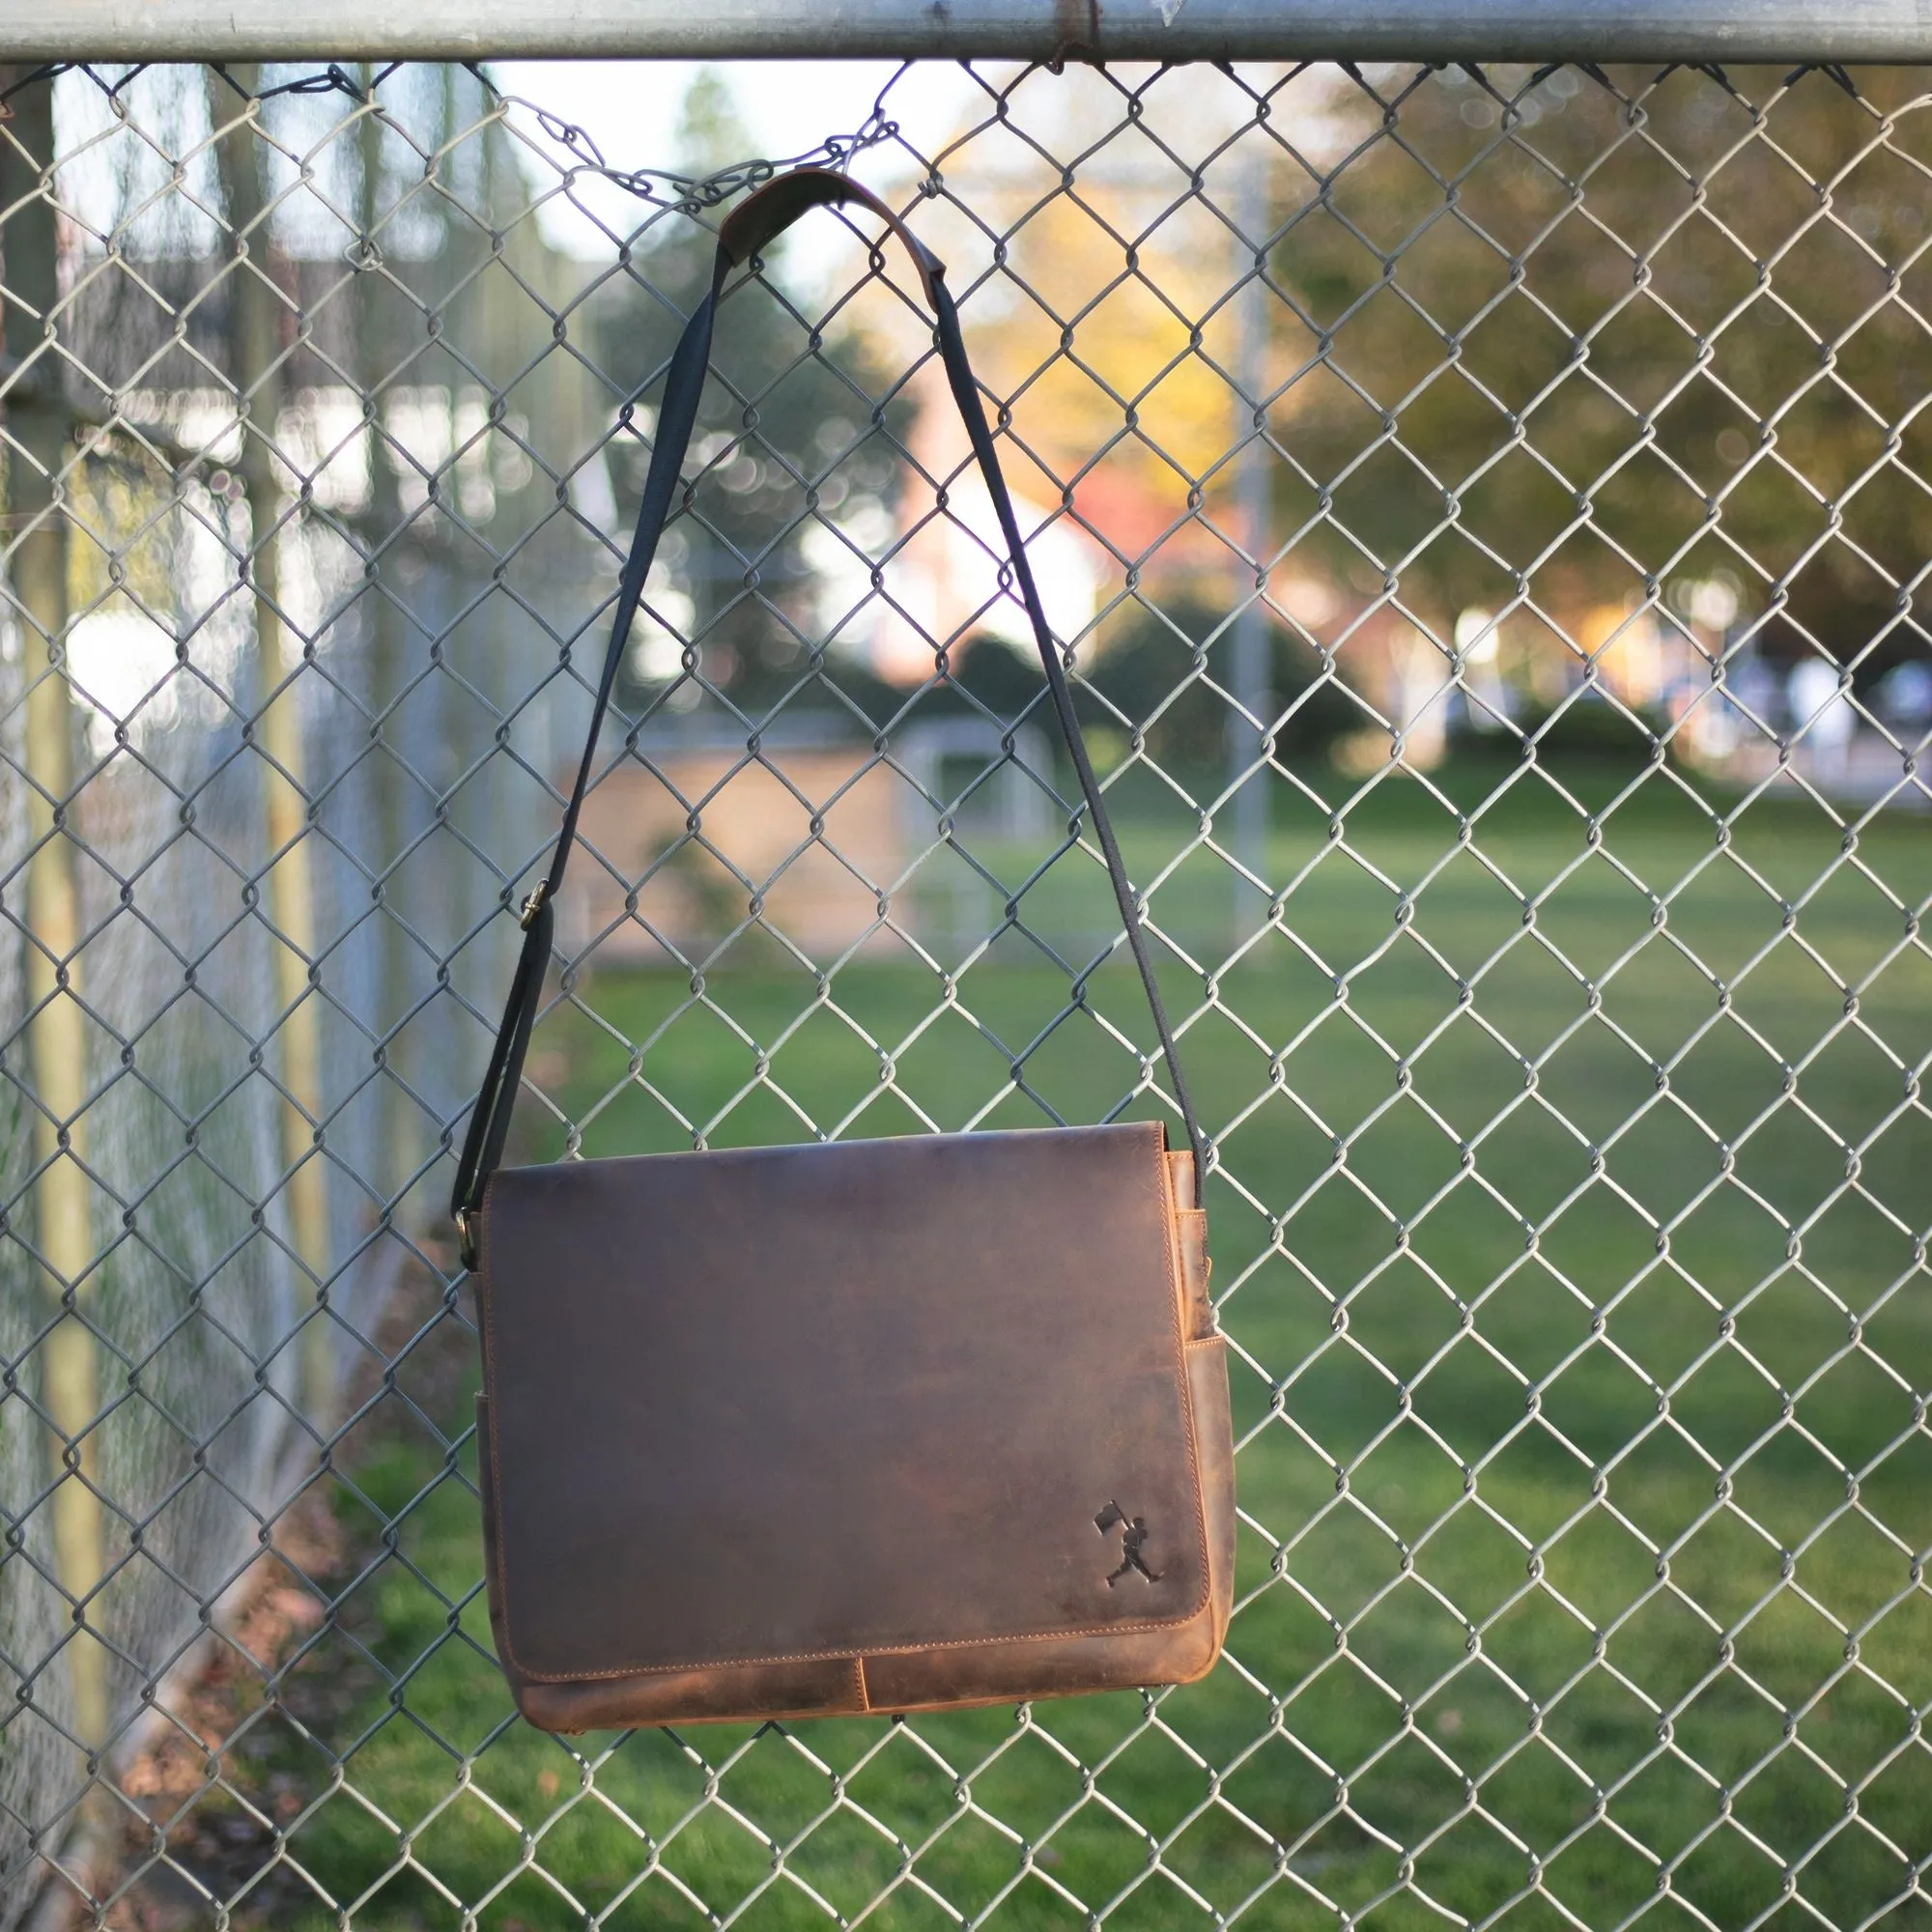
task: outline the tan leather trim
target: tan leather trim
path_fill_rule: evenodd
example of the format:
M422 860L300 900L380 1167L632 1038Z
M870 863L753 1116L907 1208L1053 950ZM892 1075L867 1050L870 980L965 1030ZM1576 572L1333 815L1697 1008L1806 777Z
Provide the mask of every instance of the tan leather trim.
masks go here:
M1179 1152L1170 1151L1166 1154L1173 1195L1178 1208L1184 1211L1200 1209L1203 1205L1199 1198L1198 1177L1191 1149Z
M683 1675L639 1677L597 1683L542 1684L510 1680L518 1709L526 1720L542 1729L569 1733L660 1724L732 1723L865 1715L854 1689L852 1659L816 1663L738 1670L697 1670Z
M1207 1218L1204 1210L1184 1208L1177 1212L1175 1221L1185 1292L1187 1335L1190 1342L1218 1331L1210 1292L1211 1259L1207 1252Z
M1218 1333L1190 1343L1187 1352L1189 1379L1195 1392L1197 1411L1208 1418L1205 1446L1210 1461L1218 1465L1216 1480L1205 1490L1211 1518L1209 1532L1213 1553L1211 1605L1214 1627L1214 1647L1217 1654L1232 1616L1238 1520L1235 1499L1234 1460L1226 1338Z
M953 1653L928 1651L902 1658L874 1657L867 1680L872 1711L893 1713L1016 1703L1039 1698L1200 1681L1218 1662L1226 1624L1217 1596L1183 1624L1111 1641L1094 1634L1061 1642L1020 1641L966 1659Z
M1171 1292L1171 1313L1176 1367L1183 1412L1184 1437L1188 1453L1198 1565L1202 1581L1200 1595L1185 1616L1166 1619L1148 1628L1172 1628L1186 1623L1212 1600L1212 1569L1192 1379L1186 1363L1190 1325L1187 1313L1187 1290L1180 1247L1181 1239L1175 1170L1167 1151L1165 1126L1157 1122L1153 1125L1155 1185L1165 1218Z
M925 1638L891 1645L866 1644L866 1654L881 1658L982 1648L990 1645L1056 1642L1174 1630L1194 1621L1212 1601L1213 1577L1191 1379L1189 1374L1174 1183L1161 1122L1144 1123L1153 1161L1153 1184L1166 1220L1170 1323L1176 1384L1181 1407L1188 1457L1200 1594L1185 1610L1163 1617L1101 1625L1094 1624L961 1638ZM508 1614L506 1538L499 1520L496 1536L496 1585L503 1609L500 1636L505 1661L528 1685L571 1685L712 1669L735 1669L766 1664L817 1662L854 1657L852 1645L807 1651L705 1658L652 1664L621 1663L593 1671L547 1672L530 1669L517 1656ZM490 1311L491 1229L495 1175L481 1199L476 1280L482 1330L484 1374L494 1496L503 1494L497 1440L497 1365Z

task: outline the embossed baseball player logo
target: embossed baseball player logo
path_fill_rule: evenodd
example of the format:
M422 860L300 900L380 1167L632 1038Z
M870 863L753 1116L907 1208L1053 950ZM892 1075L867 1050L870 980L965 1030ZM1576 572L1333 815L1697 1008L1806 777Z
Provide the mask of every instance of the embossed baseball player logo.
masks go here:
M1164 1574L1150 1570L1143 1553L1149 1531L1145 1518L1129 1518L1117 1502L1111 1500L1094 1519L1095 1529L1105 1537L1117 1524L1122 1530L1122 1560L1120 1565L1106 1579L1110 1588L1135 1571L1151 1583L1159 1581Z

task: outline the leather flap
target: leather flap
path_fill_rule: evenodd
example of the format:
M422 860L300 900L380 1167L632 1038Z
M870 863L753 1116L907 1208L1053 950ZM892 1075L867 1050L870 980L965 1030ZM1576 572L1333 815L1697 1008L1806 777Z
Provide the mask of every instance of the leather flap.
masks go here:
M1208 1568L1184 1347L1169 1168L1157 1123L637 1157L497 1172L485 1197L480 1260L497 1596L510 1663L538 1682L1162 1627L1192 1617L1208 1599Z

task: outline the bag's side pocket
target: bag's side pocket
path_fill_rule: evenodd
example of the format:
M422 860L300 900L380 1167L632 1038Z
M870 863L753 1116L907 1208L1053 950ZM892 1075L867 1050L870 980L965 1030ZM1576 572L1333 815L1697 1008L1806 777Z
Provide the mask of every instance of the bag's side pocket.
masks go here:
M1183 1336L1190 1342L1215 1338L1218 1331L1209 1290L1211 1263L1207 1244L1207 1216L1205 1210L1182 1208L1175 1216L1184 1311Z
M1236 1518L1232 1409L1226 1348L1210 1293L1212 1261L1208 1248L1208 1218L1204 1208L1182 1206L1174 1216L1183 1299L1185 1359L1208 1554L1216 1653L1225 1635L1232 1612L1236 1536ZM1191 1191L1194 1176L1190 1161L1186 1179Z
M1217 1653L1232 1614L1236 1531L1236 1494L1230 1391L1225 1340L1217 1333L1188 1342L1184 1350L1196 1437L1196 1449L1209 1566L1209 1594L1213 1611Z

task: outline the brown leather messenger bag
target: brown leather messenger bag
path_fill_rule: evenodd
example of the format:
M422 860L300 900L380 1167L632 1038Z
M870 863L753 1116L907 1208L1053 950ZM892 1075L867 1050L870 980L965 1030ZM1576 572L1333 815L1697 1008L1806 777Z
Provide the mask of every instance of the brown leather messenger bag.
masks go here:
M498 1655L523 1716L548 1730L900 1711L1190 1681L1214 1663L1231 1611L1236 1514L1227 1371L1211 1307L1200 1186L1206 1157L1128 880L1031 572L940 264L873 195L840 175L802 169L756 191L722 225L713 278L670 361L652 458L581 765L549 871L525 904L523 952L458 1169L452 1209L476 1289L484 1346L478 1433L490 1613ZM698 1151L505 1169L498 1165L553 946L554 913L615 675L687 453L725 276L810 209L855 203L883 219L911 252L934 315L943 366L986 485L1158 1036L1188 1149L1170 1153L1159 1122Z

